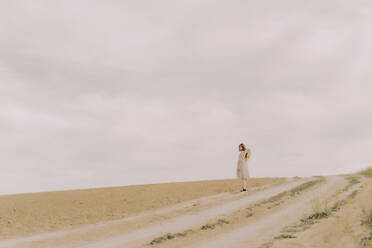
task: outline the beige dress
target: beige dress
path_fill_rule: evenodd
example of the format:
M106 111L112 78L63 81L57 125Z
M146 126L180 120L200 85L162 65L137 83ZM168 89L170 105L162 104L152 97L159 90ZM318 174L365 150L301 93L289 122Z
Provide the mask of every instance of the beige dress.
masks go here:
M245 161L243 158L245 151L241 151L239 154L237 164L237 178L245 179L250 177L248 169L248 162L249 158ZM239 169L241 170L238 170Z

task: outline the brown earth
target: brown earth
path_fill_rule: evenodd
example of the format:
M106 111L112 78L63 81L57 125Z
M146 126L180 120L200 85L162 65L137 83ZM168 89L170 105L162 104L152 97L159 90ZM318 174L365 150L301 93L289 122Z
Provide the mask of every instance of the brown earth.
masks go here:
M91 224L115 220L183 202L203 197L217 194L225 192L233 192L240 189L240 181L232 179L230 180L217 180L171 183L128 186L64 191L47 192L27 194L8 195L0 197L0 238L6 238L69 229ZM251 178L248 183L248 187L253 187L262 186L266 184L284 182L286 178Z
M249 178L249 192L239 193L240 182L236 180L223 180L145 185L122 187L4 196L0 198L0 211L2 236L0 248L45 248L49 247L72 248L119 248L123 247L204 248L237 248L244 247L263 248L320 247L329 248L334 247L357 248L372 247L372 177L369 173L301 178ZM8 224L6 220L11 220L13 224Z

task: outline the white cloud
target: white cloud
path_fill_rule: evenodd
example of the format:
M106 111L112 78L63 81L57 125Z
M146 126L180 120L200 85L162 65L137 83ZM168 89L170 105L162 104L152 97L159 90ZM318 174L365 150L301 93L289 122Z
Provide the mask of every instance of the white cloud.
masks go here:
M4 1L0 3L0 127L2 155L0 163L3 179L0 184L5 193L130 184L234 177L237 145L243 141L253 149L250 172L254 176L285 176L339 173L365 167L372 159L368 149L372 143L370 90L372 50L370 46L372 39L370 4L364 1L314 1L311 5L289 0L282 2L239 2L161 1L154 4L137 1L118 2L114 1L66 1L58 3L39 0L35 1Z

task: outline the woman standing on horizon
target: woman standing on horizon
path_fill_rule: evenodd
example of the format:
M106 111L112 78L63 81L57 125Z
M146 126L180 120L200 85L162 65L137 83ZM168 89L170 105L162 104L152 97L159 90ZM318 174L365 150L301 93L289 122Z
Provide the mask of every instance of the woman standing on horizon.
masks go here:
M237 166L237 177L241 179L243 188L240 192L242 192L246 191L247 185L247 180L250 176L249 177L248 165L247 163L249 159L251 154L251 151L248 147L248 150L242 142L239 146L239 150L240 152L238 157Z

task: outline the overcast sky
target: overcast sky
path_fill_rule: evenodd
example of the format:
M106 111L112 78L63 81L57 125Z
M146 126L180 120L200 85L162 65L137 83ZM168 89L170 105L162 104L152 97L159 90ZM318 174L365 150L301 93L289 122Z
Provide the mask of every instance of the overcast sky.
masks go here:
M372 164L372 2L368 0L252 0L248 1L172 0L145 1L141 0L108 1L78 0L51 1L33 0L26 1L1 0L0 8L0 194L164 182L234 178L239 143L244 142L252 151L249 169L252 177L301 176L334 174L351 172Z

